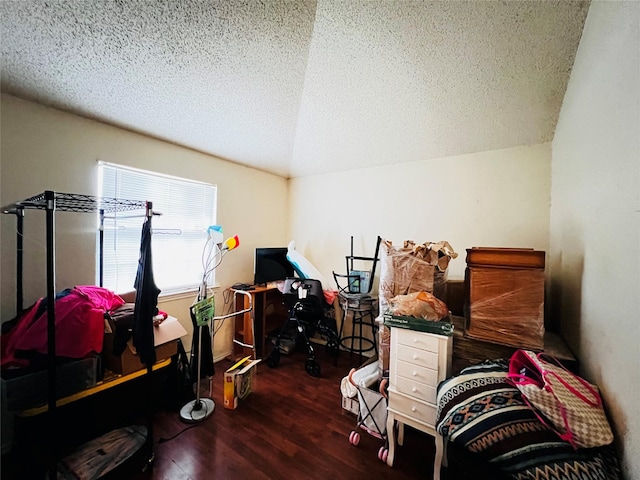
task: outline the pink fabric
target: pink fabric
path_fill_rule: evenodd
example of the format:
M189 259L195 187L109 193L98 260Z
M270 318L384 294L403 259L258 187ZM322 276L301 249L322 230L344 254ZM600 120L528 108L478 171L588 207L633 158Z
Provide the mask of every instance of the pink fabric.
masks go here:
M56 328L56 355L64 357L81 358L91 353L101 353L104 335L104 313L119 307L125 303L121 297L106 289L95 286L77 286L72 289L71 293L55 302ZM33 351L44 354L48 353L47 342L47 324L48 316L46 311L34 320L36 309L43 299L40 299L18 322L11 332L3 353L2 366L25 364L21 360L15 358L15 353L20 350Z
M332 290L323 290L324 297L327 304L332 305L338 295L338 291Z
M25 359L19 359L15 357L15 347L16 339L20 337L31 325L35 320L35 315L43 299L39 299L36 303L24 311L22 315L14 327L8 332L2 335L2 355L0 363L3 369L10 367L16 368L28 366L29 362Z

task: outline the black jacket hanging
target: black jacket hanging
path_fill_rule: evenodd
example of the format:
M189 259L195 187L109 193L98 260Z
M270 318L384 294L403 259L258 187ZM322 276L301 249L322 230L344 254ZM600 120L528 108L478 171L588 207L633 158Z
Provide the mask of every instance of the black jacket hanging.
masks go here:
M160 291L154 283L152 264L151 235L151 216L145 219L142 229L139 262L134 287L136 291L133 330L133 342L141 362L148 367L152 366L156 360L154 342L153 317L157 311L157 301Z

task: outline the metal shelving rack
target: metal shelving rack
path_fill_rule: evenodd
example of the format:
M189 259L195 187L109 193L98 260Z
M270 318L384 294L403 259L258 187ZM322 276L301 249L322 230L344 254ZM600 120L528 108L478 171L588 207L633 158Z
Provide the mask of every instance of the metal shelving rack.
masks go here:
M17 296L16 312L20 313L23 309L23 238L25 210L34 209L46 211L47 238L46 242L47 250L47 286L54 281L55 268L53 254L55 246L55 226L54 215L56 211L61 211L81 213L100 213L100 274L99 283L102 287L103 277L103 230L105 214L110 213L125 212L145 209L147 216L152 214L152 202L102 197L98 197L87 195L46 191L40 194L12 204L3 208L3 213L16 215L17 219Z
M21 201L16 202L3 208L3 213L16 215L17 219L17 305L16 316L23 312L23 237L25 210L44 210L46 214L46 263L47 289L48 377L47 401L49 418L49 428L51 447L55 446L55 423L57 402L56 379L55 301L55 213L59 211L83 213L98 213L100 217L100 283L102 287L103 265L103 229L104 217L106 213L116 213L140 210L145 209L145 216L149 217L153 215L152 202L122 199L58 192L47 190L39 194ZM56 478L55 454L50 466L49 473L50 478Z

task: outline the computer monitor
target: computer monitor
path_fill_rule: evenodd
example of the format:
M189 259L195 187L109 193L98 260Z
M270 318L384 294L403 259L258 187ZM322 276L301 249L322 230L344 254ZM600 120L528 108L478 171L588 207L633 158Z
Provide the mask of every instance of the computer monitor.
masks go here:
M254 278L254 284L258 285L285 279L294 276L294 268L287 258L288 247L271 247L267 248L255 248Z

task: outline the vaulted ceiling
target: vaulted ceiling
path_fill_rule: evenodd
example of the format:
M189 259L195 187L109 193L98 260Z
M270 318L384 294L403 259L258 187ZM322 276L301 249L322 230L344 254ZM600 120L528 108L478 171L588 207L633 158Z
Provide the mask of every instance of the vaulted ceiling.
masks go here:
M188 0L65 0L55 1L0 1L2 57L1 85L4 92L287 177L294 177L428 159L551 141L590 2L579 0L452 0L430 1L406 0Z

